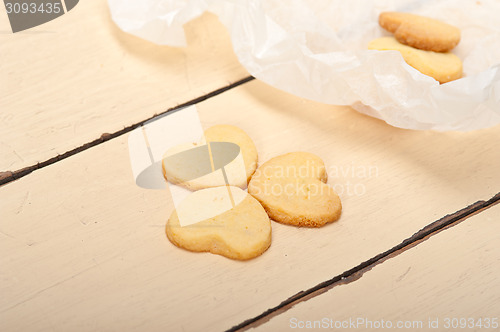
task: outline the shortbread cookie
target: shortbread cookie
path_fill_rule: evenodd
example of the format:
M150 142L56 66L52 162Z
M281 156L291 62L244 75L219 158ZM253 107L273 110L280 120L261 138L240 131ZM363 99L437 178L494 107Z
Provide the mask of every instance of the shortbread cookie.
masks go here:
M295 152L282 155L269 160L257 169L248 186L248 192L262 204L270 217L277 222L298 226L313 227L319 227L336 220L340 217L342 207L340 199L336 192L330 186L326 185L327 177L325 166L322 160L314 154L303 152Z
M165 153L162 164L164 176L169 182L194 190L215 187L227 184L236 186L245 189L250 178L255 171L258 159L256 147L250 137L242 129L229 125L216 125L206 130L205 134L200 143L187 143L176 146L170 149Z
M267 250L271 243L271 226L269 218L261 204L253 197L237 187L228 187L223 187L204 189L190 194L176 209L171 215L166 226L166 234L170 241L177 246L191 251L202 252L209 252L234 259L245 260L257 257ZM228 194L228 188L230 188L232 198ZM181 226L187 222L188 226Z
M419 49L437 52L446 52L452 49L459 43L461 35L460 30L453 26L438 20L426 17L408 13L394 12L384 12L379 15L379 23L381 27L392 33L399 42Z
M241 149L246 172L247 183L255 172L258 162L258 154L255 145L250 137L241 129L235 126L229 125L216 125L209 128L204 132L205 138L207 142L231 142L237 144Z
M451 53L441 53L421 50L399 43L394 37L383 37L369 42L368 48L374 50L395 50L400 52L407 63L424 74L432 77L441 83L445 83L462 77L462 61L455 55Z

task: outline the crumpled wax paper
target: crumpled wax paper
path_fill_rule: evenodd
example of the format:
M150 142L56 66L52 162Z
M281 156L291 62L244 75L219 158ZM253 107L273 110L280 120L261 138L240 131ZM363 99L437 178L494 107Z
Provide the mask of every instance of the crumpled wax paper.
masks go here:
M108 0L113 20L125 31L159 44L183 47L186 43L182 25L206 11L214 12L230 32L233 48L241 64L255 77L273 86L298 96L329 104L350 105L358 111L383 120L394 126L408 129L457 130L465 131L488 127L500 123L500 1L494 0L225 0ZM442 85L406 64L397 51L379 51L367 50L367 44L373 39L389 34L378 26L378 14L383 11L404 11L440 19L461 28L462 40L453 52L463 60L465 77Z

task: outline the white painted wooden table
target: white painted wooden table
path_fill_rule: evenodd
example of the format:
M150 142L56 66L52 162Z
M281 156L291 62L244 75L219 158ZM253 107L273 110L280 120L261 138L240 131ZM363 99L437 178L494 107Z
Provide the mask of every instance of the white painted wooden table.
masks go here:
M500 318L500 287L496 277L500 272L500 255L498 245L500 173L499 127L467 133L438 133L401 130L360 114L347 107L323 105L283 93L251 78L235 59L226 30L212 14L205 14L187 25L188 47L179 49L154 45L119 31L111 22L105 0L82 2L66 16L29 31L17 34L1 33L0 66L0 214L0 331L212 331L257 329L263 331L291 330L290 320L311 321L324 317L342 320L361 316L375 320L418 320L454 318ZM127 143L129 129L180 104L196 102L203 127L224 123L240 126L255 140L261 163L281 153L299 150L314 152L323 158L329 171L329 183L339 191L344 209L340 221L320 229L297 228L273 223L273 241L269 250L256 259L242 263L206 253L192 253L173 247L164 234L164 225L173 207L168 192L137 188L131 173ZM0 30L8 30L7 18L2 12Z

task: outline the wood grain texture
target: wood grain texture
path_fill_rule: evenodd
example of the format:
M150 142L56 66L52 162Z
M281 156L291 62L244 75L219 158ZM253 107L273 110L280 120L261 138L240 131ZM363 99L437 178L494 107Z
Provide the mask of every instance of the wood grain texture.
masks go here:
M329 183L337 189L343 204L343 214L338 222L319 229L305 229L273 223L273 241L269 250L255 260L238 262L210 254L196 254L174 247L166 238L163 228L172 208L168 192L141 189L135 186L129 165L126 136L119 137L34 172L21 179L0 187L0 234L1 266L0 329L15 327L20 331L52 330L63 331L117 330L138 331L218 331L227 329L276 305L288 297L339 274L392 247L433 221L479 200L490 198L499 191L500 175L499 127L468 133L440 133L409 131L393 128L378 120L360 114L347 107L330 106L307 101L278 91L258 81L252 81L198 104L200 117L205 128L215 124L226 123L242 127L255 141L261 163L281 153L300 150L312 152L323 158L329 172Z
M196 98L248 76L247 72L238 62L233 52L228 32L213 14L205 14L185 25L188 47L182 48L159 46L122 32L112 22L106 0L82 1L71 11L55 20L27 31L13 34L9 31L8 19L3 10L0 16L0 106L0 171L15 171L51 158L98 138L104 133L112 133L187 101Z
M289 310L275 317L250 331L281 331L296 330L299 324L310 324L314 328L314 321L320 321L327 326L345 324L344 330L367 331L377 330L374 324L385 324L380 330L386 330L389 323L396 329L397 324L407 324L407 328L398 329L412 331L442 331L449 330L480 331L493 331L493 317L500 326L500 285L497 280L500 269L500 205L496 205L480 213L449 229L443 231L414 247L366 272L359 280L332 288L328 292L296 305ZM324 331L317 322L316 328L306 329L310 331ZM489 318L489 328L484 328L488 321L484 318ZM343 330L333 328L329 330Z

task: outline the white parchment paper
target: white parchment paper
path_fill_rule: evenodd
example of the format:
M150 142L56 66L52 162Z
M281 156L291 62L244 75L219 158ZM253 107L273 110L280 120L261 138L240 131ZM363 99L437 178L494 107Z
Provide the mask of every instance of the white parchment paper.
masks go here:
M215 13L230 32L234 50L241 64L255 77L275 87L302 97L329 104L350 105L358 111L381 119L394 126L411 129L456 130L468 131L500 124L500 0L494 0L216 0L108 0L113 20L125 31L159 44L185 47L184 24L207 10ZM389 34L378 26L378 14L383 11L405 11L440 19L461 28L462 40L453 51L464 62L464 78L442 85L406 64L397 51L374 51L365 49L372 39Z

